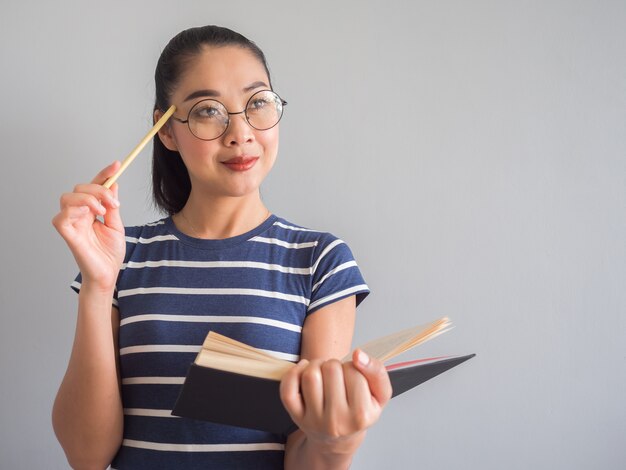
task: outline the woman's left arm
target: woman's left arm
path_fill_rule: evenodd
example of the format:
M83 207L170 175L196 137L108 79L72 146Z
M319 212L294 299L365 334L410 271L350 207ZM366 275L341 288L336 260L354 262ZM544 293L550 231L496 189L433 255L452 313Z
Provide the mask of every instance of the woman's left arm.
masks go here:
M342 364L338 358L342 358L350 351L355 319L355 297L353 296L324 307L307 317L302 331L301 360L281 381L281 399L299 429L288 437L285 450L285 469L349 469L353 456L365 437L366 429L377 421L383 408L391 396L391 387L387 373L382 363L356 351L351 362Z

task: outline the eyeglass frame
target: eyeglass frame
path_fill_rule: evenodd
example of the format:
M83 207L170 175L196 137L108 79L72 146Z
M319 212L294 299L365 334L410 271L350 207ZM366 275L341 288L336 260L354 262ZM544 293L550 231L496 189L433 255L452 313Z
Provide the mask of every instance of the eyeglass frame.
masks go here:
M268 91L274 94L280 101L282 107L286 106L288 103L275 92L270 89L265 89L263 90L259 90L250 96L243 110L238 112L229 112L225 105L218 100L211 98L205 98L194 103L189 110L187 115L187 119L184 120L172 115L171 119L181 123L186 124L192 135L197 138L204 141L210 141L215 140L223 136L228 130L231 121L230 116L233 115L243 114L246 121L253 129L262 131L271 129L279 123L283 115L283 111L281 108L281 113L279 118L276 123L269 127L268 128L260 129L254 126L250 121L246 112L249 104L257 94ZM205 139L197 136L192 130L189 122L191 113L196 106L205 101L214 101L223 107L227 114L227 122L223 132L219 135L210 139Z

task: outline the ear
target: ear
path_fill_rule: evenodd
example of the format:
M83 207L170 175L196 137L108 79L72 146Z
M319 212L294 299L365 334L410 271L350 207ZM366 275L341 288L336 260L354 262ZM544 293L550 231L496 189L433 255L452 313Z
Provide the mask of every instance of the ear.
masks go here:
M166 148L171 151L178 151L177 145L171 129L170 122L168 122L162 126L158 132L158 135L161 141ZM153 118L155 123L162 117L164 113L158 109L154 111Z

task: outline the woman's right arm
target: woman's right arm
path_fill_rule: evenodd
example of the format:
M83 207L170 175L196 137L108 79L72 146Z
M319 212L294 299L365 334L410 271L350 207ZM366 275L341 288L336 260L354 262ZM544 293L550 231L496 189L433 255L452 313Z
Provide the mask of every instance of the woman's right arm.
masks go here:
M124 258L125 250L124 228L120 217L116 184L109 191L101 184L119 168L118 161L99 173L90 184L78 185L72 193L64 194L61 198L61 210L53 220L53 224L66 242L76 260L82 276L75 336L69 364L55 400L52 415L53 427L71 466L76 469L103 469L108 466L122 442L123 428L123 409L120 390L118 340L119 313L112 303L117 276ZM102 221L97 220L96 216L102 216Z

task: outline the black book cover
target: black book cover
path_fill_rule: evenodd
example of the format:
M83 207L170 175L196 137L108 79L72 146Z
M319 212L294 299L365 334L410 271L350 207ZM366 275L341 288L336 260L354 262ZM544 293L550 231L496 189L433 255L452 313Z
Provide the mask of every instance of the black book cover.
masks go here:
M297 429L283 405L279 395L279 381L228 372L192 364L173 410L172 415L236 426L262 430L278 434L288 434ZM389 371L393 392L392 397L397 396L475 356L471 355L448 358Z

